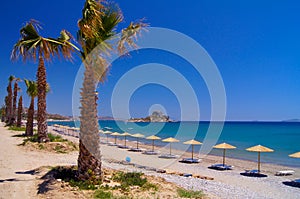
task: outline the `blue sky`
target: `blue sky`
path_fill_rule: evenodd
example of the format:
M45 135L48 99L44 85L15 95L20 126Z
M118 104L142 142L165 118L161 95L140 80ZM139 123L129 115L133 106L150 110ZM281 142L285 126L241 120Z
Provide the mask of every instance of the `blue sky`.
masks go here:
M300 3L296 1L203 1L193 0L184 2L179 0L165 1L158 0L124 1L116 0L123 12L126 21L119 27L124 27L131 21L143 18L152 26L172 29L188 35L204 47L217 65L224 82L227 98L227 120L280 120L296 118L300 118L300 27L299 23L300 15ZM62 29L66 29L76 36L77 21L81 16L81 11L84 1L57 0L49 1L23 1L17 0L12 2L8 1L2 2L0 15L3 20L0 35L0 64L1 68L0 79L0 104L4 103L8 76L13 74L17 77L35 79L37 63L29 62L25 64L20 61L16 62L10 62L10 54L12 47L19 37L19 30L26 21L32 18L36 19L43 24L42 35L56 37ZM111 115L110 100L112 90L120 77L135 66L153 62L165 64L174 68L186 77L192 85L197 95L201 112L201 120L210 120L210 97L205 84L199 75L195 74L191 66L183 60L169 53L152 50L143 50L139 52L134 52L130 58L118 60L114 63L105 83L99 87L99 115ZM47 63L47 77L52 90L48 97L48 112L72 115L72 91L75 77L81 63L79 58L75 54L73 63L62 60L55 60L51 63ZM140 88L133 94L130 100L130 112L133 117L139 117L147 115L152 104L160 104L172 118L176 119L180 118L180 106L175 94L166 88L158 85L148 85ZM21 84L23 97L26 95L25 87ZM25 97L23 105L28 106L29 100Z

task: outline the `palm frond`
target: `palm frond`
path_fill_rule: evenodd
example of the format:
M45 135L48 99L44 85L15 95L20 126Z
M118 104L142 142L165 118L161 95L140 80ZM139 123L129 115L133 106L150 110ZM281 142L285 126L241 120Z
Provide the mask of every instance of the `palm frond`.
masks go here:
M40 36L38 31L41 27L36 21L32 20L27 22L25 26L19 31L21 36L18 42L14 45L11 56L11 60L17 60L21 56L24 61L31 59L35 61L40 56L49 61L52 57L56 56L60 57L60 55L67 59L71 59L71 53L75 50L79 50L73 43L72 45L71 39L73 38L71 34L65 30L62 30L59 37L56 39L48 37L48 38Z
M144 23L143 24L143 20L138 21L140 22L131 22L129 26L121 31L121 38L118 43L118 50L120 54L123 54L128 52L128 48L136 48L135 39L137 39L137 37L141 32L143 29L144 31L147 26L148 28L148 24Z

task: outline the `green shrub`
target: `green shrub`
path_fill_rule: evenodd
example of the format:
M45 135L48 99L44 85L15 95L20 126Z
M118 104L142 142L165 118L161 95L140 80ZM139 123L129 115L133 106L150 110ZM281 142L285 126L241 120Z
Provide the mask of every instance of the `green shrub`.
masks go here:
M70 185L74 187L76 186L77 187L82 190L93 190L97 189L102 182L99 180L87 181L83 181L79 180L76 176L77 171L77 167L66 168L62 167L55 167L50 171L54 172L54 178L57 179L61 179L66 182L69 182Z
M96 190L94 194L94 198L99 199L109 199L113 197L113 194L110 192L104 191L100 189L101 190Z
M26 131L26 127L21 127L11 126L7 129L9 130L16 131L24 131L25 132Z
M67 140L62 138L60 135L54 135L50 133L48 133L48 137L51 143L52 142L67 142Z
M126 173L122 172L118 172L113 175L113 180L114 180L121 183L121 188L124 190L129 190L127 189L131 186L137 186L141 187L147 183L147 179L145 178L140 177L143 176L143 173L131 172Z
M69 140L64 139L59 135L54 135L50 133L49 132L48 137L51 143L52 142L66 142ZM23 141L27 142L29 141L32 142L38 142L38 134L34 134L33 136L28 137Z
M177 189L178 196L184 198L203 198L204 196L203 192L202 191L198 191L188 190L182 188L178 188L180 189Z
M158 191L158 186L154 184L147 182L142 186L142 190L145 190L143 191L147 190L151 190L151 189L155 191Z

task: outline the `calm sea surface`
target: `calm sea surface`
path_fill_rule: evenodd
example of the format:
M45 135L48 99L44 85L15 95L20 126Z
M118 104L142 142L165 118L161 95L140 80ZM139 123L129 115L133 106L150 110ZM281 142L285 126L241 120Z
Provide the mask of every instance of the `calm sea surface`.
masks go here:
M195 146L194 150L202 155L207 154L206 150L202 148L211 149L211 146L217 143L225 142L237 147L237 149L231 150L227 150L226 155L230 157L255 161L257 160L257 153L253 152L249 152L244 149L259 144L273 149L274 153L262 153L261 158L262 162L272 163L296 167L300 167L300 159L297 159L288 157L289 154L300 151L300 123L294 122L225 122L222 129L222 123L204 122L188 122L166 123L135 123L111 121L99 121L100 128L115 132L141 133L147 136L154 134L162 138L175 137L181 141L178 143L173 143L172 147L177 149L190 151L191 147L183 144L183 142L188 140L193 139L203 142L203 145ZM49 125L56 124L66 125L71 127L75 126L79 127L79 122L49 122ZM209 154L218 155L222 155L222 150L216 149L208 150ZM154 143L159 146L164 146L168 143L157 141ZM143 138L140 142L149 143L151 142ZM126 137L130 140L135 140L135 138Z

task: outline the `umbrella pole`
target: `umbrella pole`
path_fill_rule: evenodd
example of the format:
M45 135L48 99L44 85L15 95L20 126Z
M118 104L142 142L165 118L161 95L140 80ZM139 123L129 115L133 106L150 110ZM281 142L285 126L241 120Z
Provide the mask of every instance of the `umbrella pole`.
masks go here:
M258 152L258 172L260 172L260 152Z
M154 140L152 140L152 151L154 151Z
M115 136L115 143L116 145L116 140L117 136Z
M170 144L170 156L171 154L171 142Z
M126 135L125 137L125 148L126 146Z
M193 157L194 145L192 145L192 159L193 161Z
M137 150L138 148L138 141L139 139L137 137Z
M108 134L107 136L107 144L108 142Z
M226 149L224 149L223 152L223 166L225 166L225 157Z

